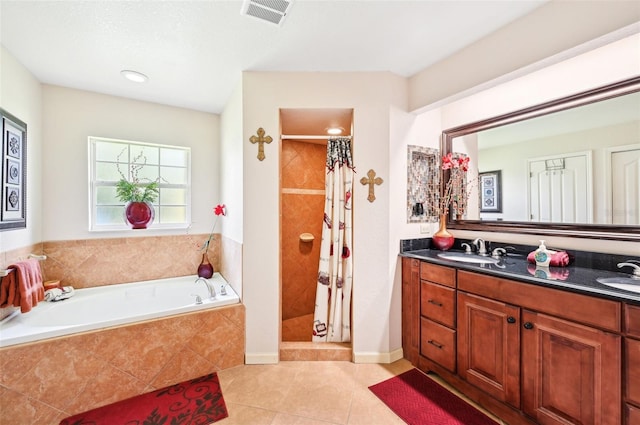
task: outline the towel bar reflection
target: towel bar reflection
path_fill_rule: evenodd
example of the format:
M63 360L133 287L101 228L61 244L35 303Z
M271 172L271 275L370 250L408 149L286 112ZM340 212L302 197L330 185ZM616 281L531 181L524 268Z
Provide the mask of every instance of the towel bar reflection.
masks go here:
M9 268L7 269L0 269L0 278L6 276L11 272L14 271L14 268ZM40 261L46 260L46 255L43 255L29 254L28 258L34 258Z

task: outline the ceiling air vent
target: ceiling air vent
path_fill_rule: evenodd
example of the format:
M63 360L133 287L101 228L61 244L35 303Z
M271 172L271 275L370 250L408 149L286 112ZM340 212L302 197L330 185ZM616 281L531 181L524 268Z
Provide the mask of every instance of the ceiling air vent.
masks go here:
M281 26L291 7L293 0L244 0L241 11L241 14L251 16L256 18L276 25Z

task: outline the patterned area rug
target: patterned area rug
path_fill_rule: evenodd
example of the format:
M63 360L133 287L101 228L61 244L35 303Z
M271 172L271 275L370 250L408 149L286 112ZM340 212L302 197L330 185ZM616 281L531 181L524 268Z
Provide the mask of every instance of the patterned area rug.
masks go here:
M393 411L409 425L496 425L495 421L434 381L416 368L368 388Z
M63 419L59 425L158 425L163 424L170 425L206 425L227 417L228 414L216 372L208 375L124 400Z

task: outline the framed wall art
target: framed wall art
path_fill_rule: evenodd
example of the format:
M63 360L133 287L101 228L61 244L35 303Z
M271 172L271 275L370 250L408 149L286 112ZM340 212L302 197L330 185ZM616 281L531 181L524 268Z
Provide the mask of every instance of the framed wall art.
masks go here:
M502 209L501 196L502 196L501 179L501 170L479 173L480 195L480 212L497 213L501 213Z
M0 107L2 135L1 170L0 193L0 231L22 228L26 228L26 164L27 154L26 150L27 136L27 125L23 122Z

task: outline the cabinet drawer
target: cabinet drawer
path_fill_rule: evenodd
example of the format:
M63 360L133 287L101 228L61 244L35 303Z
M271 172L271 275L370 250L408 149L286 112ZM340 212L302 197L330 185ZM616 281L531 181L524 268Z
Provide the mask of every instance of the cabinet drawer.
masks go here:
M640 406L640 341L627 338L625 338L625 364L626 376L623 378L625 383L625 398L629 401Z
M427 319L421 317L421 346L420 351L422 355L436 362L452 372L455 372L456 350L455 351L456 331Z
M455 290L451 288L429 282L421 281L421 314L426 317L440 323L452 328L455 327Z
M626 425L635 425L640 424L640 408L637 408L633 406L627 404L626 406L625 404L625 417L626 419L624 423Z
M625 318L624 329L627 335L638 337L640 338L640 307L627 304L625 304L625 310L624 314Z
M420 271L420 275L421 279L426 280L437 283L447 286L452 287L456 287L456 270L452 268L430 264L422 261Z

